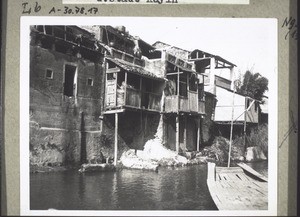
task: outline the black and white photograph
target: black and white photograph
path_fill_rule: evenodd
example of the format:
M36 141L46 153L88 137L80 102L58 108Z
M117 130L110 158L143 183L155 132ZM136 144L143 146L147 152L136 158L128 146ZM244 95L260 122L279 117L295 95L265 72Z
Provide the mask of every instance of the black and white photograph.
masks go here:
M273 215L277 208L277 123L277 55L277 20L268 18L195 18L131 17L72 18L68 17L23 17L21 21L21 123L20 127L21 169L21 209L24 214L37 215L223 215Z

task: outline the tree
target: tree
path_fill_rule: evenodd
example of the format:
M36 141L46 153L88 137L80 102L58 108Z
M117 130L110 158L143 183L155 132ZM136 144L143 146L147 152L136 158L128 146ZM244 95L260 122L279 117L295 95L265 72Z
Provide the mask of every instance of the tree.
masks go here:
M260 73L252 73L252 72L248 70L244 75L243 80L240 86L238 87L237 88L237 93L239 93L250 97L254 99L261 100L262 100L263 95L268 88L268 79L260 75Z

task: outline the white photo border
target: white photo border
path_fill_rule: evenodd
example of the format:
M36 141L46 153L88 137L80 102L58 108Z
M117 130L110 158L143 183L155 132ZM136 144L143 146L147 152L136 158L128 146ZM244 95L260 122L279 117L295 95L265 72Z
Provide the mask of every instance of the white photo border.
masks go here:
M249 216L273 216L277 215L277 194L278 190L277 186L278 172L278 91L278 30L277 32L278 24L277 19L273 18L215 18L195 17L191 18L187 17L125 17L75 17L43 16L33 17L28 16L21 17L20 28L20 118L20 207L20 215L43 216L133 216L240 216L244 215ZM95 210L91 211L87 210L78 211L74 210L46 210L44 211L30 210L30 181L29 158L29 92L29 85L30 79L29 74L30 47L29 43L30 39L30 25L109 25L113 22L125 23L138 20L140 22L145 22L149 21L154 22L163 19L182 19L195 22L202 19L252 19L254 20L269 19L270 23L274 25L276 37L274 46L276 46L276 70L274 70L274 75L271 75L269 81L269 107L268 142L269 146L268 167L268 210L246 211L155 211L127 211L121 210L105 211Z

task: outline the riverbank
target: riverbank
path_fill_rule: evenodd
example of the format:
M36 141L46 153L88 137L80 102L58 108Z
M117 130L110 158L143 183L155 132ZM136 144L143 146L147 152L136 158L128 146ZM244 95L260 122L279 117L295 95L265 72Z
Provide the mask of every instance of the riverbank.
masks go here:
M195 151L178 154L176 152L169 150L164 147L159 147L155 145L147 148L148 152L144 150L143 151L131 149L123 153L116 168L107 170L112 171L119 170L124 168L128 169L149 170L155 171L157 172L160 167L182 167L194 165L205 164L209 162L214 162L219 166L223 166L227 165L228 155L227 147L223 143L227 141L222 138L218 138L212 146L206 147L200 152ZM59 172L69 170L77 170L83 172L89 172L106 171L102 164L92 163L87 164L69 166L59 165L61 166L54 165L50 166L36 165L30 165L30 173L40 173ZM261 151L257 151L255 148L251 147L247 153L247 157L252 155L253 158L249 161L247 161L248 157L244 158L240 149L233 146L231 158L231 166L235 166L238 162L257 162L266 160ZM108 168L113 167L112 163L104 166ZM156 154L152 153L155 149ZM82 170L83 166L85 170Z
M150 170L157 171L159 167L179 167L192 165L205 164L208 162L214 162L218 166L226 166L228 161L229 145L229 140L220 136L215 138L210 147L208 145L198 152L196 151L187 151L179 154L165 147L160 139L157 137L146 142L143 150L129 149L122 152L116 169L126 168L131 169ZM255 133L250 134L247 139L252 142L250 147L245 150L243 139L242 137L235 138L232 143L231 158L231 166L235 166L239 162L257 162L267 160L266 153L266 147L267 140L264 136L267 128L262 126L261 129ZM73 169L79 170L82 165L75 165L49 164L45 165L33 164L30 167L30 173L56 172ZM85 167L92 167L93 172L96 167L93 166L103 163L104 162L90 161ZM102 161L105 159L102 153L101 157ZM110 158L109 165L113 161ZM252 145L256 143L256 147Z

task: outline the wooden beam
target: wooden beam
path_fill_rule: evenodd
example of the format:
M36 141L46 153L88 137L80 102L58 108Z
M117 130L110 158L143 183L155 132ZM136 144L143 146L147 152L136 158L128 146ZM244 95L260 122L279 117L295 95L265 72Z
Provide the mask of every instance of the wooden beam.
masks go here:
M122 71L119 69L121 68L116 67L112 68L108 68L106 71L106 73L114 73Z
M202 58L197 58L189 59L189 61L200 61L209 59L212 57L204 57Z
M169 73L165 74L168 76L169 75L176 75L179 73L177 72L173 72L175 73ZM180 73L179 74L183 74L183 72L178 72Z
M233 67L225 66L221 66L223 67L217 66L216 69L221 69L226 68L231 69Z
M118 147L118 113L115 113L115 130L114 145L114 163L115 167L117 165L117 161Z
M125 111L125 109L116 109L112 110L108 110L103 113L105 114L110 114L121 113Z

